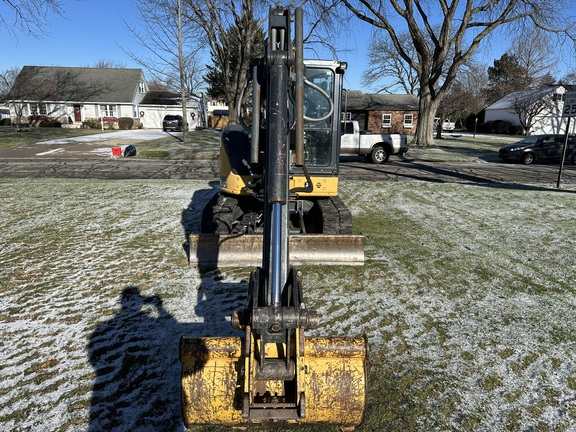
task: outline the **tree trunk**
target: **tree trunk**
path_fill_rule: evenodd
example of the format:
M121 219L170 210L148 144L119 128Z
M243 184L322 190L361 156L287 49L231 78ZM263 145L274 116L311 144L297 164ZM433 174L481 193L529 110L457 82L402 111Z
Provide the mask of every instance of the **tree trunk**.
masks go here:
M187 142L188 123L187 110L186 91L185 68L183 52L182 29L182 16L181 1L178 0L177 7L178 30L177 28L179 70L181 98L182 102L182 115L183 119L182 132L182 144Z
M433 100L429 92L425 94L423 92L420 97L419 108L418 124L415 137L415 145L423 147L430 147L434 146L434 116L437 110L439 103L439 99Z
M239 120L237 110L236 98L230 100L228 104L228 124L231 125L237 125L239 124Z

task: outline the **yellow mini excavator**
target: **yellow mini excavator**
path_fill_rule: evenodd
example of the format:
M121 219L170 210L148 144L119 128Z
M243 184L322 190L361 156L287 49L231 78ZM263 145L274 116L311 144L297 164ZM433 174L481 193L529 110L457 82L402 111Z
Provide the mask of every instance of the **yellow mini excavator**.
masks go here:
M205 233L190 239L191 259L199 264L219 265L258 266L251 274L246 307L232 314L232 327L244 331L240 337L183 337L180 346L182 369L182 407L185 424L245 426L270 422L331 424L352 428L361 423L365 411L367 343L364 337L308 337L303 332L318 325L319 317L315 311L308 310L303 300L301 271L291 267L294 262L321 264L361 264L363 260L363 236L352 236L350 212L338 198L338 171L341 89L346 63L303 59L303 22L301 9L296 9L294 23L295 40L291 39L292 17L288 10L276 7L270 11L266 53L252 69L252 118L250 127L244 124L226 128L222 134L221 157L221 189L205 210L202 224Z

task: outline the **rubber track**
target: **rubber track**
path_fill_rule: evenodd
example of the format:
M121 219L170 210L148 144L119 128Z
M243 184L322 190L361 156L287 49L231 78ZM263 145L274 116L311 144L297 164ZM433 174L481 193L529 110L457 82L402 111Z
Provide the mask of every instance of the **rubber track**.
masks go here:
M237 199L220 194L216 194L204 209L202 217L202 232L207 233L230 233L231 229L234 224L234 210L238 203ZM329 198L319 199L316 201L322 216L322 234L352 234L352 217L350 211L338 196Z
M338 196L316 200L322 214L323 226L322 234L352 234L352 218L350 210L346 206Z
M237 199L226 196L218 192L210 201L204 209L202 214L201 227L203 233L218 233L227 234L231 232L234 220L234 210L238 203Z

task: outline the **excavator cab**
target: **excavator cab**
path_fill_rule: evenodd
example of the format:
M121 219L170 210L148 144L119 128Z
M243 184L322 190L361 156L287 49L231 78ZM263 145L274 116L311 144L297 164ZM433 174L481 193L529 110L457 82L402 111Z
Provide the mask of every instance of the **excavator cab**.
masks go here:
M264 57L253 70L252 124L229 128L223 132L221 158L221 191L208 207L206 225L216 238L220 257L223 243L238 241L230 258L242 266L249 265L251 252L258 251L257 268L251 273L246 305L231 316L231 324L242 333L235 337L183 337L179 346L182 365L182 400L183 418L186 425L218 425L243 426L273 422L300 424L332 424L350 428L362 423L365 408L367 343L365 337L337 337L309 336L305 333L320 324L319 314L307 308L302 289L303 273L293 266L301 239L311 239L303 248L313 249L307 260L316 263L330 263L350 257L351 214L338 198L338 174L340 95L345 64L335 61L303 61L302 10L298 8L295 15L295 42L291 40L292 17L287 9L277 8L270 11L267 49ZM359 250L363 251L363 241L354 246ZM328 239L327 246L322 246L322 239Z
M338 195L339 182L340 120L343 77L347 64L336 60L302 60L301 100L297 103L289 93L281 104L286 105L287 141L286 156L289 166L279 174L287 177L289 190L288 217L290 237L291 258L296 265L362 265L364 261L364 236L352 233L352 215ZM202 233L189 235L190 263L205 267L250 266L261 264L265 225L265 201L269 181L264 174L271 155L268 148L268 135L273 127L269 124L278 117L278 113L267 114L265 107L269 100L267 85L270 77L270 70L265 62L261 62L252 70L252 123L226 127L222 132L220 156L220 190L205 207L202 216ZM296 80L288 78L288 89L295 92Z

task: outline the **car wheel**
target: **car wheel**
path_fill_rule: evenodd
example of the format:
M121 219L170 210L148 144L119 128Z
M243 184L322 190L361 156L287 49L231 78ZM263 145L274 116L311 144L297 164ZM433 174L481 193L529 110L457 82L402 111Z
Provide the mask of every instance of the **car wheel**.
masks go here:
M376 164L380 164L384 163L388 160L389 156L385 149L381 146L377 146L372 150L371 154L371 158L372 162Z
M571 158L570 160L571 164L574 164L572 165L576 164L576 153L574 153Z
M522 157L522 162L527 165L530 164L531 164L534 162L535 158L533 153L525 153Z

